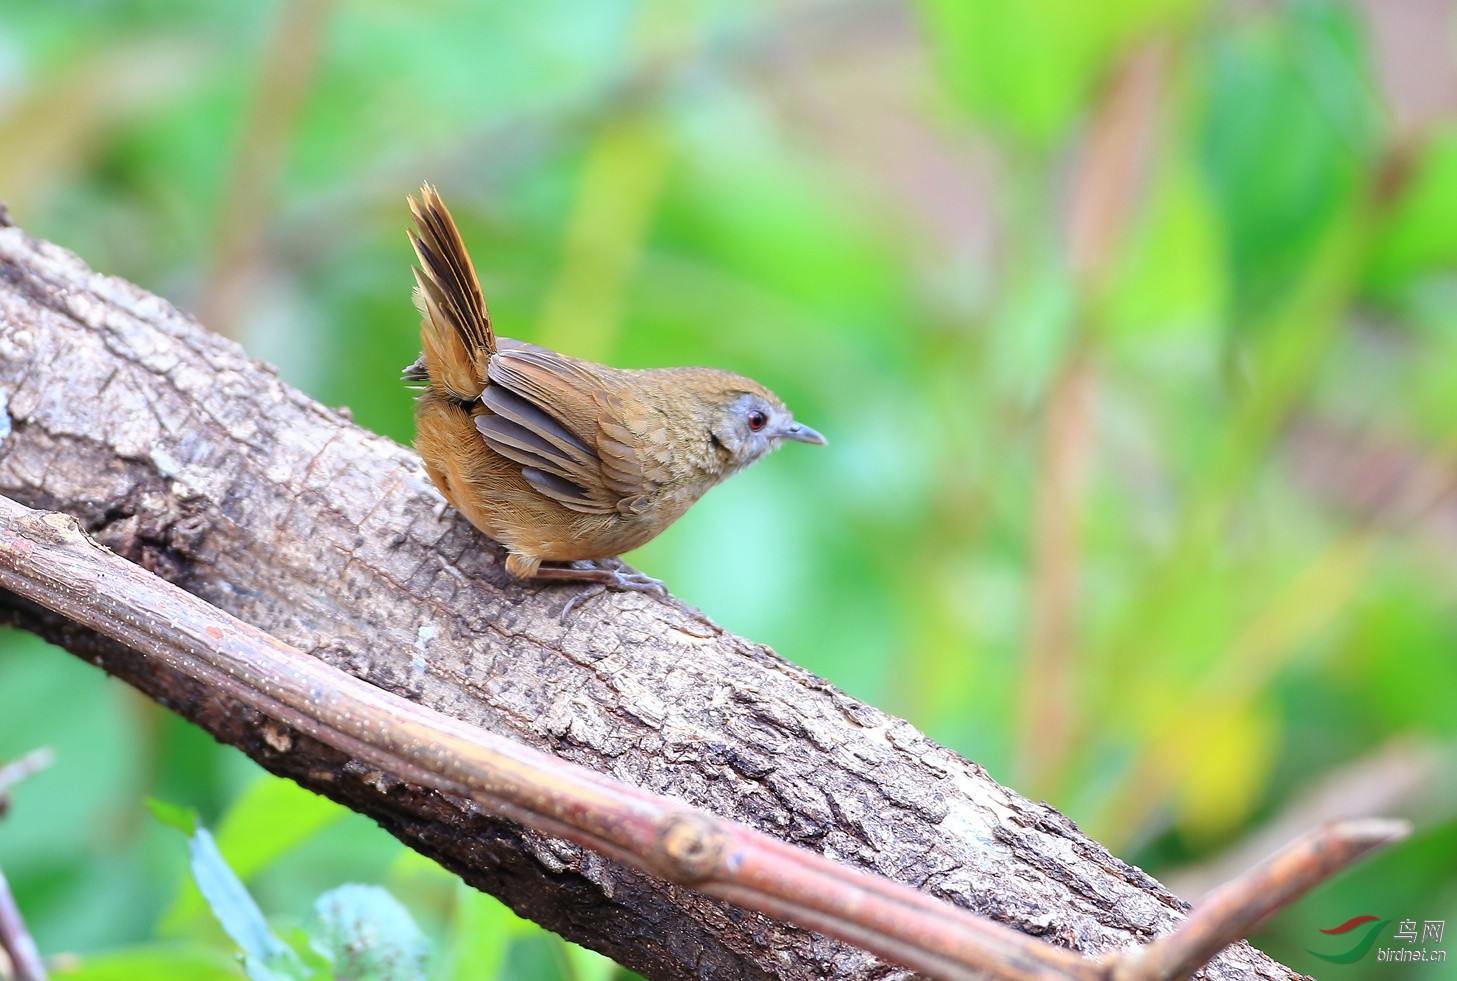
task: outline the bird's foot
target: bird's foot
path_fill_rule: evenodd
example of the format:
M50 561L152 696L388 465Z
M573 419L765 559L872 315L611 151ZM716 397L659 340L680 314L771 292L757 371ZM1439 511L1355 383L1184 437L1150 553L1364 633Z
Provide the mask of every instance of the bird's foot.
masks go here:
M561 617L565 622L580 603L609 591L618 592L638 592L649 593L659 598L666 598L668 594L665 584L660 580L636 571L627 569L620 562L614 569L591 566L572 570L583 574L578 577L591 583L570 598L562 610Z

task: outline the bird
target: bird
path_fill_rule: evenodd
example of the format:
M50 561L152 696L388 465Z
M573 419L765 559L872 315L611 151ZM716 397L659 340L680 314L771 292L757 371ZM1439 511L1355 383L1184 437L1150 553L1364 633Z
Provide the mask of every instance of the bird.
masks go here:
M436 189L427 182L408 201L415 227L407 233L415 254L413 302L420 314L421 356L404 371L404 380L417 388L414 443L428 475L445 500L482 533L506 549L505 570L519 580L591 582L593 588L666 593L662 581L605 562L654 539L710 489L790 441L823 446L827 439L814 429L796 421L784 402L763 384L728 371L699 367L624 369L591 362L495 334L480 283L457 226Z

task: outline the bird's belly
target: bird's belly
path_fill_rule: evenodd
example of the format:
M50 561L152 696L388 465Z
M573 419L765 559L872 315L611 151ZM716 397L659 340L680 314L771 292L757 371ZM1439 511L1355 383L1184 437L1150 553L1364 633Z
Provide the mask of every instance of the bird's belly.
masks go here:
M496 488L508 487L510 491L494 500L485 519L495 530L476 522L489 535L512 549L548 561L568 562L614 557L636 548L653 539L681 516L696 498L670 493L661 494L638 513L586 513L571 510L539 494L515 471L515 482L496 482Z
M572 512L572 518L556 522L549 526L533 523L513 528L506 532L515 539L505 544L548 561L576 561L614 557L638 547L653 538L667 524L655 525L637 516L587 514Z

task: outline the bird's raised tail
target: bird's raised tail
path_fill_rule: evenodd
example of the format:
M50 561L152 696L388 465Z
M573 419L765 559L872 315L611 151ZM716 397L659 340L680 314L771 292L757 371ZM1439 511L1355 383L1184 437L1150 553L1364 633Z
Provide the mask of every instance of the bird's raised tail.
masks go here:
M417 230L408 233L420 265L414 271L417 286L413 297L422 317L421 336L423 353L420 361L406 370L405 379L425 382L459 400L470 401L479 397L485 386L488 361L496 350L496 342L478 278L455 223L436 190L428 183L422 185L420 199L408 199Z

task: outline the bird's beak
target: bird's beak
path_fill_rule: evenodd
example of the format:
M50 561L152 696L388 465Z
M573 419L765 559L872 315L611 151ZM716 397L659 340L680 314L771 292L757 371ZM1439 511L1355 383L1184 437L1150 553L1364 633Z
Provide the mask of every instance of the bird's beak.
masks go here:
M828 442L824 436L812 428L799 423L792 423L782 434L783 438L815 445L824 445Z

